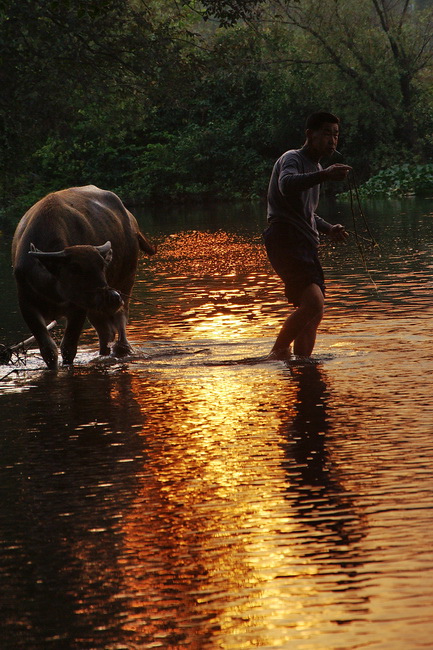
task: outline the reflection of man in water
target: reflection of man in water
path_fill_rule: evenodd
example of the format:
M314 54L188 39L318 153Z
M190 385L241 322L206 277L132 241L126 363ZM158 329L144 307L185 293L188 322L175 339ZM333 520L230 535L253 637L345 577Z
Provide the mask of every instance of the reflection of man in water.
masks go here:
M358 506L351 490L346 487L350 474L341 458L334 452L339 443L339 433L331 433L335 422L329 415L330 395L325 376L319 365L313 364L304 364L291 367L287 376L291 384L297 387L296 398L291 406L287 420L282 420L281 434L282 446L285 454L284 467L288 478L286 498L297 512L297 522L305 526L311 526L317 533L312 536L308 534L301 536L302 543L306 545L306 552L310 557L320 545L327 548L324 558L324 573L329 558L333 558L338 562L349 561L354 552L353 544L365 535L362 509ZM349 546L343 550L341 544Z
M268 227L265 231L264 238L268 257L274 269L285 284L285 296L297 308L286 320L271 351L271 357L284 358L293 342L293 352L300 356L309 356L313 351L317 329L323 316L325 291L323 271L317 253L319 242L319 233L325 233L334 241L343 241L349 236L341 224L332 225L314 214L319 201L320 184L325 181L340 181L345 179L351 168L347 165L335 164L323 169L319 161L325 156L330 156L335 152L339 134L339 118L325 111L311 114L306 123L306 141L301 149L287 151L275 163L271 177L268 192Z

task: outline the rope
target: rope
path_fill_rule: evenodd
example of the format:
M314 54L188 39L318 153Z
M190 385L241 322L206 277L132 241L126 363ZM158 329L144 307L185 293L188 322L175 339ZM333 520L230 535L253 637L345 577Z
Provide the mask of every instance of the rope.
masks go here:
M350 202L352 217L353 231L347 231L354 235L356 244L365 270L377 294L379 292L376 284L371 275L371 273L368 267L365 252L361 241L367 242L370 245L372 249L377 248L380 250L379 244L372 234L366 217L362 208L358 188L353 168L349 173L347 180L349 188ZM356 199L359 215L367 232L368 237L365 237L359 234L358 229L357 218L354 204Z
M136 302L147 305L155 306L155 302L146 300L139 299L128 294L118 291L118 292L122 297L127 298L135 302Z

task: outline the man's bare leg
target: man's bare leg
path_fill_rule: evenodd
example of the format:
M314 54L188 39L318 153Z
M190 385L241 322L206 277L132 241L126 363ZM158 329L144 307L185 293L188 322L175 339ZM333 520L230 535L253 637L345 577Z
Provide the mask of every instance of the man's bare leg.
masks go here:
M293 351L296 356L302 356L307 357L311 355L315 345L317 330L323 316L323 311L318 317L312 320L296 338L293 343Z
M311 284L304 290L299 307L287 318L280 331L271 352L270 356L276 358L285 358L289 352L290 345L294 342L294 353L300 356L310 356L314 347L317 329L323 316L324 308L324 296L319 286L315 284Z

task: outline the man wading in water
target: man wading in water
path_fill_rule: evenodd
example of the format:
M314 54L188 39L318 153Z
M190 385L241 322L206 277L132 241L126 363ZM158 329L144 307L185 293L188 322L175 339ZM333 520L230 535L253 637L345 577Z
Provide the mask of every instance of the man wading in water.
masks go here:
M287 357L292 343L294 355L306 357L310 356L314 348L317 329L323 316L325 288L323 271L318 257L319 233L325 233L334 241L344 241L348 236L344 226L330 224L315 214L319 200L320 184L325 181L343 181L351 169L348 165L334 164L324 169L320 165L321 158L330 156L335 152L339 135L339 118L327 112L317 112L308 117L306 124L306 141L302 149L286 151L274 165L268 189L268 226L264 233L264 239L269 261L285 285L285 295L296 309L285 321L269 356L271 358L283 359Z

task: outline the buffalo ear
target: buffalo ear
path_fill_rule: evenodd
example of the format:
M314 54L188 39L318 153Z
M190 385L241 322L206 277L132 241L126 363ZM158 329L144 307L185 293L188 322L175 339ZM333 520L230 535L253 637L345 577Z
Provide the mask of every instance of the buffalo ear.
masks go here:
M106 265L107 265L112 261L113 253L111 246L111 242L107 241L104 245L95 247L104 259Z
M104 257L104 261L106 266L107 266L111 263L113 256L113 252L111 248L110 249Z

